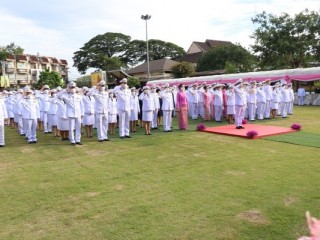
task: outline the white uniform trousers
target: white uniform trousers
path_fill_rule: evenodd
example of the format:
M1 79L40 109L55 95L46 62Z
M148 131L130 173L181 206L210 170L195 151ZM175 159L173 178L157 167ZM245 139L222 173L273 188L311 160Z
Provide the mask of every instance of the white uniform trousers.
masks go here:
M157 121L158 115L158 111L160 110L154 110L153 113L153 118L151 126L152 125L151 127L153 128L157 128L158 126Z
M25 134L25 128L23 122L22 115L18 115L18 128L20 135L23 134Z
M171 130L172 116L172 110L163 110L163 125L164 131L168 131Z
M255 120L256 104L254 103L248 103L248 114L249 120Z
M2 119L4 118L0 119L0 145L4 146L5 144L5 139L4 141L5 132L4 134L5 129L4 124L4 119Z
M204 118L204 106L203 102L199 102L199 111L198 111L200 116L203 118Z
M106 112L105 114L101 113L96 113L95 118L96 116L97 130L98 140L103 140L108 139L107 133L108 131L108 115Z
M197 119L199 114L199 104L197 103L191 103L192 107L193 105L192 114L192 119Z
M50 132L52 131L50 129L49 131L48 116L48 112L43 112L43 116L42 114L43 118L43 129L45 133Z
M23 119L24 124L26 127L26 135L28 142L38 141L37 140L36 134L37 124L37 119Z
M222 113L222 106L220 106L214 105L215 113L215 121L221 122L219 121L221 121Z
M129 126L130 124L130 111L120 111L118 112L119 118L119 124L118 122L119 128L119 136L121 137L125 136L129 136L130 130Z
M68 118L69 124L69 138L71 143L81 142L81 117L75 118L70 118L70 117ZM75 130L75 134L74 132Z
M298 105L304 105L304 97L303 96L299 96L298 99Z
M280 102L277 110L277 114L278 116L282 115L282 110L283 104L284 103Z
M281 108L281 113L282 117L287 117L287 113L288 107L289 102L284 102L280 105L282 105Z
M242 126L242 122L244 114L244 106L238 105L236 105L235 108L236 111L235 116L235 122L236 126Z
M260 120L264 119L265 108L266 104L265 102L258 102L257 105L257 118Z
M289 114L293 114L293 106L294 102L292 101L291 100L288 104L288 108L287 113Z
M270 118L271 108L271 100L266 100L265 106L264 117L265 118Z

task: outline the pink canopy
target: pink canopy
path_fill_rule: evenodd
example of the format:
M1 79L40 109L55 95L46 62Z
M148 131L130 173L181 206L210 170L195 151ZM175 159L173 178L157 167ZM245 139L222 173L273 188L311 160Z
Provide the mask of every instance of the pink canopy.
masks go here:
M312 68L307 68L289 69L268 71L254 72L243 73L231 74L217 75L197 77L170 79L155 80L147 82L147 85L160 85L168 83L170 86L182 84L187 85L195 84L196 83L201 84L205 83L210 84L215 83L233 83L241 78L245 81L250 82L255 81L259 82L264 81L267 79L271 79L272 82L281 81L285 81L289 83L294 80L301 81L311 81L320 80L320 67L316 67Z

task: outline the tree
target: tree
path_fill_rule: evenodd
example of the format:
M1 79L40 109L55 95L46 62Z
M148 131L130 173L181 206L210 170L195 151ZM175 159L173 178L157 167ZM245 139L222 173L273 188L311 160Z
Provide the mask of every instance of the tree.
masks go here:
M114 33L108 32L102 35L98 35L90 40L78 51L74 52L74 65L78 70L80 72L84 74L88 68L96 68L104 70L113 70L117 68L137 65L139 63L146 61L146 42L141 40L135 40L131 41L131 37L120 33ZM167 58L175 59L180 57L185 54L185 51L180 47L172 43L159 40L148 40L150 48L149 47L150 60L155 60L169 57ZM106 59L108 59L108 64L106 64Z
M187 62L182 62L175 65L171 68L173 76L176 78L181 78L188 77L194 73L195 71L194 67L191 63Z
M174 60L184 55L185 53L184 49L174 44L169 42L165 42L160 40L151 39L148 43L149 43L149 59L152 60L156 60L166 58L170 58L173 60ZM145 58L143 59L146 59L146 55L145 53Z
M5 47L6 51L10 54L19 55L23 55L24 51L24 49L12 42L13 43L11 43Z
M47 70L41 72L39 78L38 82L35 84L34 85L35 88L39 89L43 87L44 85L48 85L50 88L54 88L59 86L63 87L64 86L64 82L63 79L60 74L54 71L51 71L50 73L49 69L45 69Z
M225 69L227 63L232 64L236 66L238 72L245 72L252 71L254 67L255 63L255 57L247 50L238 44L230 44L226 45L223 45L215 47L211 49L206 53L198 60L196 68L198 72L201 71L220 70Z
M86 76L82 76L76 79L77 86L80 87L86 86L86 87L90 88L92 87L91 80L91 76L89 75L84 75Z
M316 60L320 60L320 17L319 13L306 9L293 17L291 17L286 13L284 13L279 16L268 14L265 12L256 15L251 21L255 24L259 24L259 26L251 36L256 42L251 46L255 54L258 55L260 68L265 69L275 69L290 68L305 67L311 59Z
M5 61L7 58L9 54L20 55L22 55L24 51L24 49L14 43L10 43L9 45L5 46L0 46L0 61Z
M88 68L96 68L103 69L104 66L101 60L109 59L114 57L118 57L121 61L122 56L124 53L126 48L130 41L131 37L120 33L114 33L108 32L102 35L98 35L90 40L86 43L84 45L80 50L75 52L73 58L74 62L73 66L77 68L79 72L84 74Z
M127 83L129 88L136 87L134 88L138 88L142 85L141 84L139 80L139 78L134 77L130 77L129 79L128 77L128 81Z

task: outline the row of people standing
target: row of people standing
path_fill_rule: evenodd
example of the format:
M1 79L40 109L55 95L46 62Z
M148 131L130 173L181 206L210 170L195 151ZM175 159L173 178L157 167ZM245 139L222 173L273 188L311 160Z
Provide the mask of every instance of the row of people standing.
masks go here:
M257 120L268 119L277 115L282 115L282 117L287 117L287 115L293 113L293 109L294 95L291 84L284 84L277 83L271 87L271 80L267 80L262 82L242 82L241 84L245 91L245 106L244 117L252 121ZM206 120L214 119L215 121L220 122L224 119L227 119L231 123L235 113L235 108L236 102L234 85L230 84L217 84L208 85L204 84L200 86L194 84L188 87L186 93L188 97L189 117L193 119L200 117ZM280 103L275 105L270 104L274 101ZM276 108L276 115L274 113L275 106Z

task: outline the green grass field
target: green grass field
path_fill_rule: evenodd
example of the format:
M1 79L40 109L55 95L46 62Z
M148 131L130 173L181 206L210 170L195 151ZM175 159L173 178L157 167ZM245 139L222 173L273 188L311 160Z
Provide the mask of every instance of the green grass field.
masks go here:
M0 239L71 239L149 240L154 239L196 240L227 239L255 240L260 239L295 239L308 233L305 217L305 213L308 209L313 216L320 218L320 199L319 186L320 152L319 143L313 143L320 137L320 107L300 107L296 106L294 114L287 119L263 120L255 123L289 127L294 123L302 124L302 131L290 134L289 139L281 139L284 135L254 140L199 132L195 130L200 120L190 121L189 131L179 131L175 121L173 133L165 133L160 130L154 130L152 136L145 136L142 129L132 135L132 139L121 140L116 136L110 136L111 142L98 143L96 138L92 139L82 138L84 145L75 147L52 136L38 133L38 144L30 145L12 129L6 128L6 147L0 149ZM210 121L207 126L219 125Z

